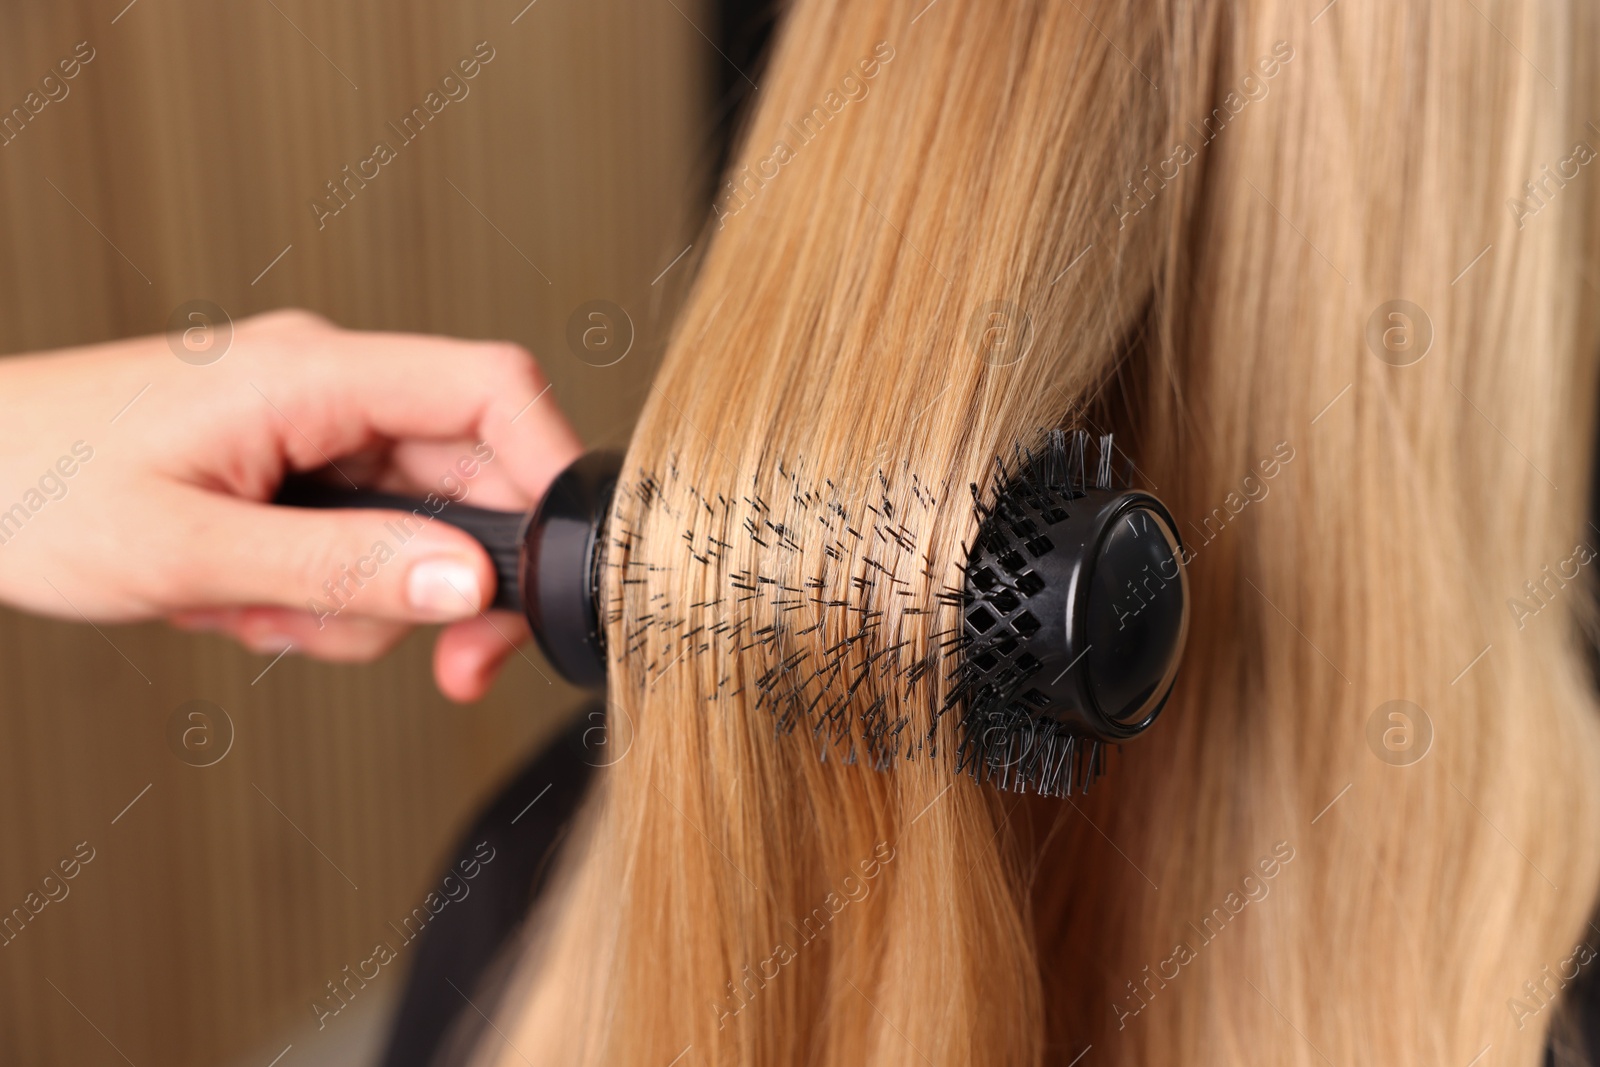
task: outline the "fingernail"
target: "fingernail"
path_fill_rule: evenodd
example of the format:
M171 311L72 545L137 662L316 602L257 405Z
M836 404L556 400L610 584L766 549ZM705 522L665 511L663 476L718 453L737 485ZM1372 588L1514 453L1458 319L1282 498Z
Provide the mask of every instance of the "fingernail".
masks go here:
M411 608L429 617L443 621L470 617L478 613L482 597L474 569L461 561L446 556L421 560L412 566L407 576L407 598Z
M271 655L279 654L292 647L293 643L291 638L280 633L268 632L250 636L246 640L247 646L254 652L258 654Z

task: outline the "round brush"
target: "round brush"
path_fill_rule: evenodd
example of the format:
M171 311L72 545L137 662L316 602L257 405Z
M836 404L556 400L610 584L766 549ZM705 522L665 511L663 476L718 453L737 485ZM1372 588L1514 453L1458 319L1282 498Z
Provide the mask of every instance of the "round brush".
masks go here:
M1153 495L1112 485L1110 438L1101 438L1099 461L1088 470L1086 434L1055 431L1039 454L1022 453L1013 470L1002 466L992 501L972 489L981 523L964 569L964 586L943 596L963 612L946 707L961 714L957 767L1008 788L1061 796L1086 786L1103 768L1103 744L1124 742L1151 726L1173 686L1187 632L1187 591L1181 542L1170 514ZM436 511L406 497L366 490L349 491L299 476L285 481L276 502L294 506L415 510L470 533L490 554L498 578L494 607L522 610L545 657L568 681L587 688L604 684L606 659L602 616L601 547L622 458L612 453L592 453L576 461L555 480L538 508L523 514L487 510L453 502ZM730 581L735 591L754 589L737 574ZM784 536L782 525L764 524Z

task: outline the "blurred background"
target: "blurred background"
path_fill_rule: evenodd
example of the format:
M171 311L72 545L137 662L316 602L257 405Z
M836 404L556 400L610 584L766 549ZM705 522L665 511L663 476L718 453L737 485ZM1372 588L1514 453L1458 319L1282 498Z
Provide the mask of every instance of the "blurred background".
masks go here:
M18 353L163 331L180 305L209 300L235 319L284 305L310 308L347 327L514 339L536 354L586 445L624 447L691 272L733 115L754 87L754 53L770 20L763 6L696 0L377 0L330 5L304 0L99 0L11 5L0 28L0 353ZM0 612L0 913L22 905L61 861L92 855L56 899L0 946L0 1062L36 1064L362 1064L376 1057L405 981L403 957L320 1029L312 1003L437 884L455 838L502 782L569 719L579 702L528 649L479 705L451 707L432 689L427 631L372 667L333 667L253 655L219 638L178 634L159 625L94 628ZM634 338L625 358L606 366L568 345L568 319L597 299L617 306ZM480 67L408 143L394 129L467 59ZM213 761L203 766L172 737L183 708L205 708ZM383 140L400 146L376 178L329 192ZM59 61L77 60L76 76L61 80Z

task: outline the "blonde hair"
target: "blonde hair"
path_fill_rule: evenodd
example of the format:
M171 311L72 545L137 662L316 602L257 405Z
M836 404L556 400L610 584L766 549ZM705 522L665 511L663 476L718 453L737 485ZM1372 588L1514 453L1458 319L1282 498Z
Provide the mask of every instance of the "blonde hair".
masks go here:
M1574 955L1600 878L1595 707L1570 623L1578 592L1545 581L1581 540L1594 400L1596 181L1572 172L1595 91L1596 14L1578 3L1337 0L1337 5L1010 0L795 0L716 213L708 252L635 436L611 525L610 701L616 756L479 1053L496 1064L1071 1064L1092 1045L1093 1063L1380 1062L1539 1063L1562 963ZM992 491L993 458L1057 425L1106 429L1184 528L1193 611L1186 665L1164 717L1085 798L1019 798L958 775L942 709L960 568L977 523L968 484ZM831 521L889 507L909 548L842 536Z

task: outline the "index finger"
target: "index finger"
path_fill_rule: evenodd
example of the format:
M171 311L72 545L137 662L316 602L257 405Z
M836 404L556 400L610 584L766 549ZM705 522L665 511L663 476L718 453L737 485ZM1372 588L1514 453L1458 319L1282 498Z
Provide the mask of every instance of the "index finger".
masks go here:
M583 449L557 405L549 382L527 350L511 342L464 340L403 333L346 331L314 326L304 330L273 359L272 402L291 424L280 441L291 456L309 441L318 457L307 457L309 467L364 446L376 436L394 441L472 439L485 442L494 450L493 475L479 485L481 506L520 509L541 498L548 485Z

